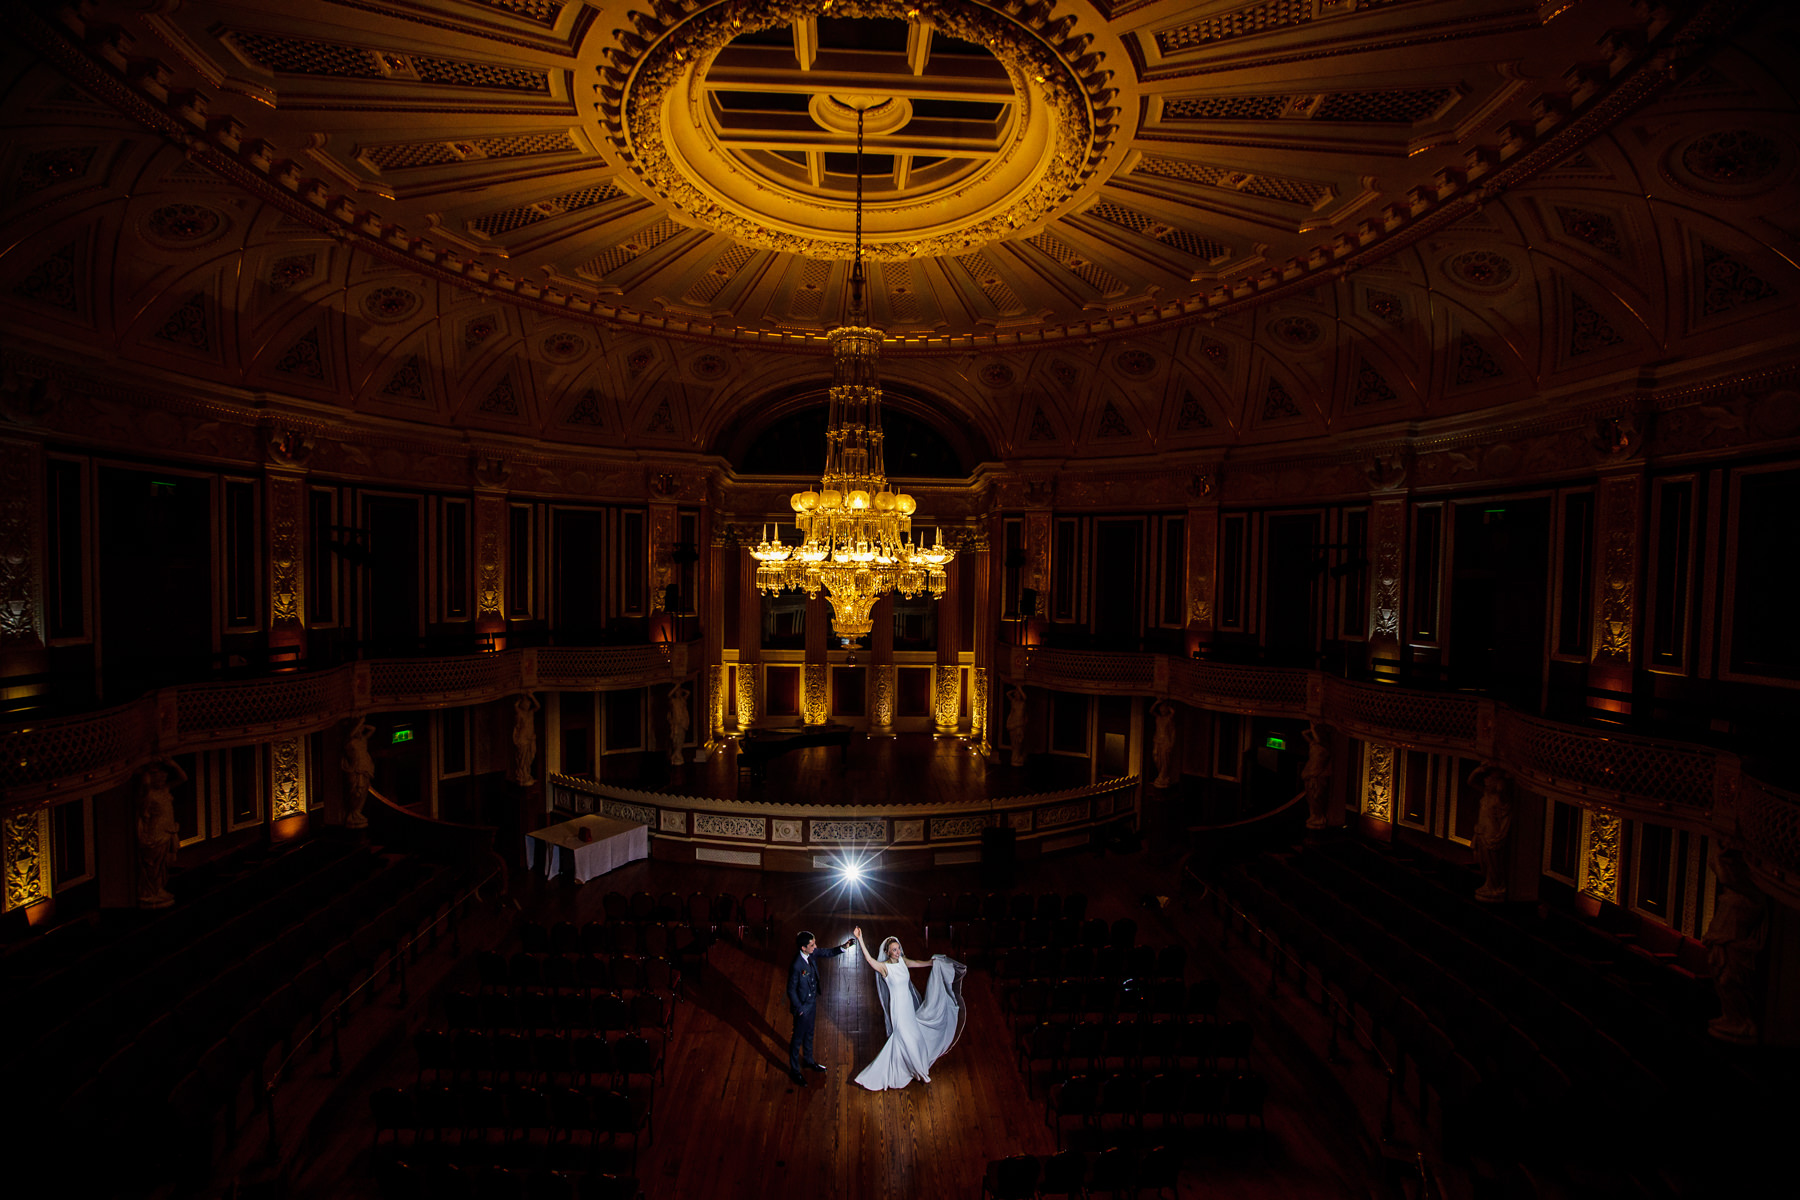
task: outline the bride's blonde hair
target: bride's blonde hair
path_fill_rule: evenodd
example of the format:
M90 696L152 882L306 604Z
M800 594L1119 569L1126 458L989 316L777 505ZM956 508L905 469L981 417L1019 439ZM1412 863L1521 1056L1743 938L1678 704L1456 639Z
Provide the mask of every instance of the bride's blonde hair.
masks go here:
M893 936L889 936L881 943L879 957L881 961L888 961L888 946L898 943L898 938Z

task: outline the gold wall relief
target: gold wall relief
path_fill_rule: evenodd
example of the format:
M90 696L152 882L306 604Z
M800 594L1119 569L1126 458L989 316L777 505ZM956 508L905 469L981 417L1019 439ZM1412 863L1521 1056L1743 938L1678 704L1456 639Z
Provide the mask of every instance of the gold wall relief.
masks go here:
M726 682L728 671L723 663L713 663L707 667L708 693L708 707L710 716L709 733L711 739L715 739L723 732L727 707Z
M939 664L936 668L933 710L937 733L954 733L958 728L961 693L961 667L954 664Z
M890 663L874 665L872 673L873 695L871 710L872 727L879 729L888 729L893 725L896 700L896 667Z
M825 724L829 717L827 682L828 666L824 663L805 663L804 668L802 707L803 723L809 725Z
M1401 609L1406 507L1402 500L1376 502L1371 505L1370 528L1370 598L1371 640L1396 644L1400 638Z
M1038 592L1040 606L1047 602L1049 586L1049 551L1051 536L1051 513L1047 511L1031 511L1025 515L1025 546L1028 564L1025 572L1023 586L1031 588Z
M762 666L760 661L740 659L736 674L737 721L739 730L748 730L753 726L759 712L760 683Z
M1366 743L1364 757L1363 800L1362 811L1372 817L1385 821L1392 820L1395 779L1396 751L1394 747L1377 743Z
M1586 843L1581 866L1581 891L1603 901L1617 903L1619 896L1619 875L1622 823L1621 818L1589 810L1585 811Z
M269 586L269 631L272 644L285 644L296 641L304 626L304 554L305 476L270 471L265 478L268 518Z
M985 667L977 667L972 670L970 703L971 733L974 739L977 753L985 756L990 750L987 734L990 689L989 670Z
M504 496L477 494L473 506L474 541L476 549L476 617L479 628L497 630L503 626L504 614L507 506Z
M1188 510L1186 521L1186 610L1189 627L1199 630L1209 630L1213 627L1217 522L1217 509L1213 507Z
M7 814L0 822L0 850L3 854L5 908L9 910L26 907L51 895L49 809L43 808Z
M40 649L45 643L43 600L43 459L41 447L34 443L0 439L0 648L11 650Z
M278 820L304 815L307 810L307 795L303 739L297 737L273 741L270 746L271 782L271 819Z
M674 505L652 504L650 508L649 550L649 569L652 582L651 611L657 613L664 611L665 589L677 581L677 568L672 556L677 538L677 511Z
M1630 661L1632 650L1639 540L1643 532L1640 518L1642 482L1637 474L1608 478L1599 490L1596 541L1599 551L1597 557L1594 642L1596 659Z

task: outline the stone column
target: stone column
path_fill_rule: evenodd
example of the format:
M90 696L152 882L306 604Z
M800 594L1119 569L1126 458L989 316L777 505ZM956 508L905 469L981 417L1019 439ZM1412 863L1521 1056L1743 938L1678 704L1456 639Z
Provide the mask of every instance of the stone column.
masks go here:
M991 718L991 671L995 641L998 636L1001 587L993 577L997 557L990 552L993 536L998 534L997 517L965 535L959 557L964 559L963 578L973 590L972 667L970 681L970 733L977 753L984 756L991 752L989 729Z
M726 677L723 655L728 638L733 632L724 628L726 585L731 576L730 565L735 546L730 527L716 519L713 513L705 511L702 515L703 529L702 538L708 549L704 562L703 595L699 617L704 636L702 645L704 694L699 699L699 709L707 718L703 752L710 754L723 736L727 704Z
M959 725L961 690L960 653L961 631L960 613L962 592L967 564L960 555L945 567L947 582L945 594L937 601L937 643L933 706L935 729L939 735L956 734Z
M1406 501L1396 497L1373 500L1370 506L1369 531L1369 609L1370 619L1368 654L1371 667L1382 661L1396 668L1402 660L1401 626L1406 536Z
M749 554L745 539L740 537L738 551L739 620L738 665L736 688L737 712L737 726L740 733L750 730L760 713L760 675L762 624L761 615L761 597L756 586L757 563Z
M45 489L43 448L39 443L13 439L0 439L0 678L41 674L48 669L46 616L44 608L45 530Z
M803 723L810 726L824 723L829 719L828 674L828 633L830 607L828 598L822 593L807 597L805 611L805 635L801 706Z
M1613 711L1629 713L1638 639L1640 542L1646 535L1644 509L1646 490L1641 468L1601 478L1596 494L1592 655L1588 671L1588 685L1620 694L1617 700L1591 700L1592 704Z
M871 612L870 721L871 733L892 736L897 699L893 641L893 592L878 599Z

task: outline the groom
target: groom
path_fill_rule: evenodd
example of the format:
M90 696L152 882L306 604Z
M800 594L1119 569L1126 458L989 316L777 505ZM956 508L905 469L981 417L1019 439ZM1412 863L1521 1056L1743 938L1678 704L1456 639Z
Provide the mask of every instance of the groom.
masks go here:
M821 1071L827 1069L813 1058L813 1040L816 1002L818 997L818 960L838 956L855 942L854 937L839 946L820 950L812 932L802 931L794 935L798 952L791 968L787 989L787 997L793 1018L793 1030L790 1048L790 1076L796 1085L806 1086L803 1067Z

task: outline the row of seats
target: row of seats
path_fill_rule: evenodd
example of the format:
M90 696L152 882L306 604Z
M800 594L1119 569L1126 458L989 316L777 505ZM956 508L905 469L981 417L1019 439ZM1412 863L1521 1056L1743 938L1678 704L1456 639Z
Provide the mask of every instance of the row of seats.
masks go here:
M350 996L362 987L365 1004L381 988L402 982L406 956L395 950L458 903L458 876L418 862L382 860L379 870L248 959L169 1001L169 1011L113 1057L74 1093L56 1115L67 1129L111 1129L108 1161L134 1173L200 1171L215 1155L220 1137L228 1145L239 1125L242 1097L259 1095L272 1064L297 1048L299 1037L316 1026L335 998Z
M1259 1073L1169 1072L1147 1076L1130 1072L1111 1074L1076 1074L1052 1085L1046 1097L1044 1120L1055 1132L1059 1150L1070 1122L1091 1141L1105 1142L1117 1132L1142 1132L1152 1120L1159 1129L1180 1129L1192 1124L1228 1125L1233 1117L1262 1126L1267 1093L1266 1081Z
M1073 1074L1110 1071L1183 1070L1219 1070L1228 1065L1237 1070L1245 1065L1252 1047L1252 1032L1248 1022L1130 1021L1103 1021L1072 1024L1042 1023L1021 1028L1015 1037L1017 1063L1026 1076L1029 1091L1035 1091L1037 1065L1047 1064L1052 1082Z
M571 1169L508 1166L484 1161L489 1155L455 1155L469 1161L450 1161L447 1156L431 1155L442 1161L422 1161L416 1153L403 1158L386 1158L377 1166L376 1175L383 1200L640 1200L643 1194L635 1176L586 1169L586 1155Z
M1110 945L1097 948L1085 945L1062 948L1021 948L1002 951L996 957L994 968L996 976L1004 981L1031 979L1121 980L1134 979L1144 983L1154 980L1180 981L1185 978L1188 956L1186 947L1178 943L1162 947L1134 946L1128 949Z
M1013 949L1058 950L1074 948L1130 950L1135 946L1138 930L1137 922L1131 918L1121 918L1110 923L1100 919L1077 920L1073 918L1017 920L976 918L968 921L953 921L941 926L954 949L971 961L993 958Z
M519 927L521 946L524 952L537 955L608 954L629 954L692 957L703 955L716 935L680 921L613 922L595 921L578 926L567 921L548 926L523 922Z
M1116 1197L1121 1191L1136 1196L1149 1189L1159 1196L1165 1191L1179 1196L1178 1180L1182 1157L1179 1148L1159 1144L1141 1152L1130 1146L1116 1146L1091 1155L1073 1149L1046 1156L1022 1154L987 1162L980 1195L998 1200L1037 1200L1052 1196L1075 1198L1102 1191Z
M640 987L632 992L554 992L543 988L477 993L458 991L446 997L446 1010L451 1028L481 1029L492 1032L516 1031L528 1034L592 1029L609 1031L655 1029L671 1033L674 1004L670 991Z
M397 1155L404 1158L407 1147L427 1142L454 1146L466 1154L524 1146L573 1145L595 1152L603 1141L616 1147L621 1136L631 1137L633 1170L640 1138L654 1140L653 1103L644 1097L611 1088L504 1086L465 1083L377 1089L370 1097L375 1142L379 1148L383 1134L403 1146Z
M661 1078L666 1056L665 1043L647 1036L642 1028L628 1028L609 1038L612 1029L596 1026L577 1033L491 1033L484 1029L424 1030L414 1036L419 1082L429 1075L435 1083L467 1082L518 1085L562 1083L567 1086L589 1086L604 1078L623 1088L635 1077Z
M1217 981L1200 980L1184 985L1179 979L1164 979L1141 984L1135 980L1114 981L1105 978L1082 980L1027 980L1003 987L1001 997L1003 1010L1014 1024L1046 1021L1068 1023L1126 1016L1140 1021L1157 1018L1208 1018L1216 1014L1219 992Z
M594 992L611 991L626 993L652 989L672 996L678 994L684 973L679 958L661 954L611 953L604 952L559 954L518 953L510 957L489 950L476 956L477 977L481 991L516 991L527 989Z
M1085 918L1088 902L1085 893L1074 893L1013 891L1009 892L939 894L926 898L920 924L929 932L933 925L978 920L1050 920L1071 919L1078 922Z

